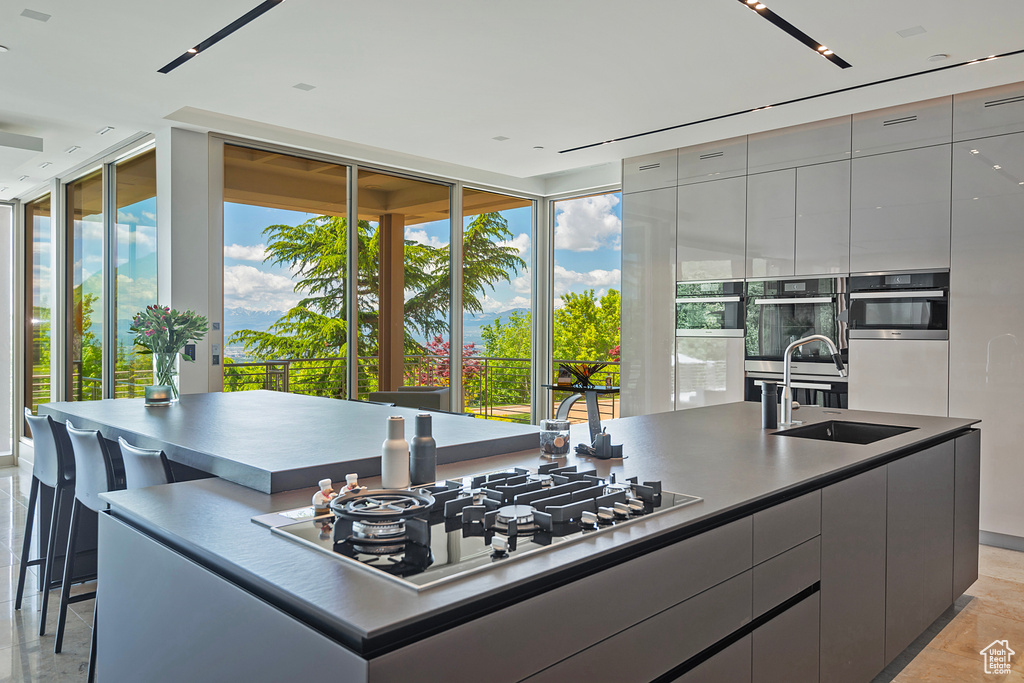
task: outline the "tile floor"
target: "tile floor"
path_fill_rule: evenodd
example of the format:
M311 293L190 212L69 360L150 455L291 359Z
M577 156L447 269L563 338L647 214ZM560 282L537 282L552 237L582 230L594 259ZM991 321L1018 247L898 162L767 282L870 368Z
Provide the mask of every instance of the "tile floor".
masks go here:
M1024 683L1024 553L982 546L980 556L980 579L916 641L879 675L873 683L903 683L934 682L967 683L972 681ZM86 681L91 633L93 600L70 605L63 652L53 654L58 598L57 592L51 594L46 636L38 637L40 595L35 587L35 568L27 584L22 609L15 612L14 602L31 477L17 468L0 468L0 682L44 681L49 682ZM985 674L980 650L996 639L1006 639L1018 654L1012 658L1011 674L999 676ZM93 585L76 588L74 592L92 590ZM827 672L823 672L821 683L828 683Z

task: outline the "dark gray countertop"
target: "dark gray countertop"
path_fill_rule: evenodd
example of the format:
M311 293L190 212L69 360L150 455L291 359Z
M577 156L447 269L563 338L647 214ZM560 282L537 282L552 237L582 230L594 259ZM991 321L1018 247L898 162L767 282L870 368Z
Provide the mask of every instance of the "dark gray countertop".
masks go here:
M40 413L48 413L61 422L70 419L77 428L99 429L110 441L121 437L142 448L163 448L171 460L268 494L307 487L324 477L343 482L345 474L355 472L362 477L379 476L381 444L386 437L386 422L389 415L400 415L406 418L406 436L411 439L418 410L260 390L256 391L183 395L177 405L146 408L143 399L110 399L99 401L50 403L40 406ZM538 447L540 430L534 426L474 419L458 415L431 413L439 463L455 462Z
M736 403L719 406L609 421L606 425L614 443L625 443L626 459L619 461L593 461L570 456L567 461L597 468L600 475L638 476L641 481L661 479L665 489L704 497L704 501L522 559L419 592L273 534L249 520L255 515L307 505L314 488L268 496L215 478L166 486L107 494L115 514L365 655L372 656L599 570L597 566L626 559L873 467L964 430L978 420L918 416L803 408L794 417L813 422L832 418L916 427L913 431L864 446L778 436L760 429L760 404ZM549 461L536 450L439 467L439 479L514 466L534 467ZM583 439L587 425L576 425L573 432L574 443Z

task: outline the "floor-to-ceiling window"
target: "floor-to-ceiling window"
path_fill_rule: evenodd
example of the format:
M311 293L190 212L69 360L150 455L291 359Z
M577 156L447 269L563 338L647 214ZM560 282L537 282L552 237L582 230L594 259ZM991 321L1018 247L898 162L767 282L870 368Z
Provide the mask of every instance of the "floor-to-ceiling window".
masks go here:
M531 422L532 279L529 267L533 228L533 200L466 188L463 193L463 395L466 410L487 418Z
M97 169L87 175L66 185L66 227L68 240L67 279L67 326L68 334L66 399L74 401L103 399L102 373L104 322L103 318L104 294L103 267L104 260L103 169Z
M0 423L0 455L9 455L12 449L14 425L12 419L12 405L14 397L12 354L13 338L13 296L14 244L13 207L9 204L0 204Z
M226 144L224 148L224 391L270 389L341 398L347 397L346 382L347 182L349 169L342 165L292 155Z
M621 192L611 192L555 201L553 207L553 356L556 374L559 363L604 363L608 366L593 378L595 383L617 385L620 349L621 282ZM616 397L601 398L600 405L604 417L618 416ZM580 401L572 417L586 417ZM556 401L566 394L555 392Z
M151 150L121 161L113 166L115 201L113 297L111 307L114 312L116 336L114 379L114 396L118 398L142 396L144 385L152 383L153 370L150 356L136 353L133 342L134 335L129 330L134 314L157 301L156 186L156 149Z
M401 386L447 386L449 381L450 243L450 186L360 168L358 175L358 222L359 398L365 398L373 391L395 391Z
M49 194L24 204L25 251L24 324L25 341L24 350L23 402L25 406L34 412L37 405L49 401L51 396L51 325L52 303L51 273L52 267L51 220L51 198Z

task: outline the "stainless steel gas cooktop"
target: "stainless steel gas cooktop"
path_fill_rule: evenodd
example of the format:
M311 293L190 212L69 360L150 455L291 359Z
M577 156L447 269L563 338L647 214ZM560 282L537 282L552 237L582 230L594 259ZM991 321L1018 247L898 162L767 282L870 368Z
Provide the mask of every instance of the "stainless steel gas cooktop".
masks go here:
M519 468L462 477L408 490L359 490L334 499L329 513L317 515L312 507L253 517L253 521L271 528L272 532L420 590L599 533L704 500L700 497L661 490L661 482L616 481L614 475L601 479L594 470L580 472L576 466L561 467L552 462L534 471Z

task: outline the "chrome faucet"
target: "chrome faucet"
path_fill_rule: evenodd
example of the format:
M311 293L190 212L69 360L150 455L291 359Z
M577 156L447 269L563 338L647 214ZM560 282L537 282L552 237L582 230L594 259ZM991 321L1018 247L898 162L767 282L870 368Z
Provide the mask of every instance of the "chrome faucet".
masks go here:
M815 341L819 341L827 345L840 376L846 377L847 373L839 351L831 339L823 335L813 335L793 341L788 345L784 353L784 372L783 387L781 395L782 411L782 418L780 425L790 425L794 424L792 417L793 392L791 386L791 364L793 351L797 348Z

